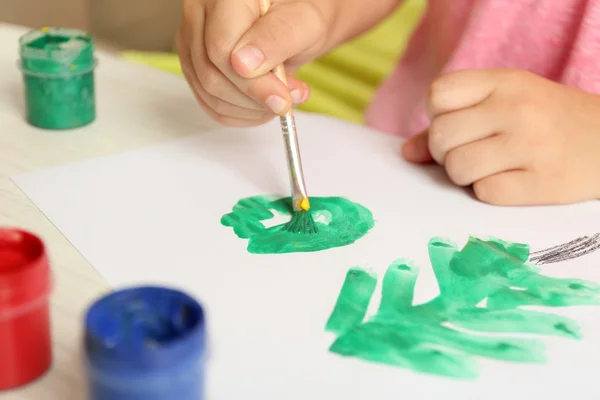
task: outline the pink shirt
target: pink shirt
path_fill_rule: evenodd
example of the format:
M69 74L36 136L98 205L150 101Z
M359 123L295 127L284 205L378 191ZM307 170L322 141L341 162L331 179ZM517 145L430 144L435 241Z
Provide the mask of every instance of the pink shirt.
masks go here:
M414 135L427 128L429 122L425 112L425 99L430 82L439 74L456 70L494 68L517 68L529 71L563 84L590 92L600 93L600 0L429 0L429 8L423 20L413 36L405 54L396 70L380 88L367 113L367 123L377 129L407 137Z

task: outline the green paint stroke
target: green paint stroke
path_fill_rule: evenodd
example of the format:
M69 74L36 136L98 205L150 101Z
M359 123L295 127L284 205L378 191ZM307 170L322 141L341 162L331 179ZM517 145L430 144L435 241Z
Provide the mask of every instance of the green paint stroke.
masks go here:
M600 305L600 285L582 280L555 278L541 275L539 269L528 263L529 246L495 239L483 240L471 237L461 251L452 241L434 237L429 243L429 255L440 289L440 295L425 304L413 305L413 294L419 271L417 266L399 259L389 267L383 277L381 299L378 311L374 316L364 318L378 279L372 274L355 267L349 271L333 311L325 329L336 334L337 338L330 348L332 352L369 361L399 366L421 372L456 378L471 379L478 376L474 356L517 362L545 362L544 345L539 339L492 336L484 334L530 334L559 336L576 339L582 338L579 326L570 319L550 313L521 309L520 306L539 306L552 307L582 305Z
M279 254L297 252L311 252L349 245L364 236L374 225L372 213L361 205L340 197L311 197L311 207L309 212L316 225L316 232L310 232L300 233L288 230L289 224L281 224L267 228L262 222L274 217L273 211L290 216L294 215L290 198L272 198L265 196L255 196L240 200L233 208L232 212L225 215L221 218L222 225L232 227L238 238L249 239L247 251L256 254Z

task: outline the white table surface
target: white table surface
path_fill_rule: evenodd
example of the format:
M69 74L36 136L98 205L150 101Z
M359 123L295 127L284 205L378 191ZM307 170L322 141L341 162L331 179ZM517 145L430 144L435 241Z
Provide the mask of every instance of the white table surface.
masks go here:
M53 347L54 361L50 371L37 381L18 389L0 393L0 400L65 400L85 398L85 383L80 349L83 329L82 317L90 303L109 289L107 284L89 264L9 178L15 174L121 152L195 133L215 127L196 104L190 91L181 90L186 82L181 78L145 67L127 63L110 54L96 51L99 63L96 73L97 119L112 118L123 120L128 131L101 131L92 125L71 131L44 131L28 125L24 117L23 85L20 72L17 68L18 48L18 37L26 32L25 28L0 24L0 225L26 229L40 236L47 246L55 279L55 286L51 300ZM155 102L157 113L163 113L163 129L144 129L149 125L148 116L136 112L136 101ZM178 113L196 113L198 117L197 131L187 132L169 128L169 120L176 121ZM130 104L130 108L118 114L104 112L106 106L115 102ZM139 128L130 131L137 121ZM156 123L156 117L151 122Z

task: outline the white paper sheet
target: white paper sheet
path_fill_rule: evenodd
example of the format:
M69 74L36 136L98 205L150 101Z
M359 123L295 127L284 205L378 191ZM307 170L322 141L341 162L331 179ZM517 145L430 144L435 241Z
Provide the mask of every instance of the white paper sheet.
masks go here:
M297 118L308 189L311 196L344 196L369 208L376 218L375 228L353 245L315 253L275 255L253 255L246 252L247 241L238 238L218 221L240 198L261 194L289 195L282 140L276 122L257 129L209 132L150 148L14 177L20 187L113 287L153 283L176 286L199 298L207 312L210 341L208 372L209 399L295 400L320 399L368 400L427 399L474 400L600 398L600 386L596 384L600 350L600 306L550 310L573 318L582 325L584 340L545 338L549 362L540 366L479 359L480 379L468 383L340 357L327 351L335 337L323 331L350 266L372 267L381 274L397 257L410 257L421 266L415 301L424 302L439 292L427 256L427 242L431 236L446 236L462 244L469 234L495 236L508 240L529 243L537 250L600 231L600 206L598 202L562 207L522 208L496 208L479 203L462 190L449 185L440 169L409 166L398 157L398 140L356 126L321 117L299 114ZM182 136L203 129L197 118L198 109L183 80L101 55L97 79L99 109L98 120L71 140L85 140L81 135L119 132L123 135L148 134ZM13 100L20 89L20 78L15 66L18 30L2 25L0 35L0 89L0 121L3 129L33 130L24 124ZM572 261L543 267L543 273L553 276L574 277L600 282L600 252ZM379 298L379 288L374 295L374 308Z
M549 361L541 366L480 359L481 377L474 382L463 382L340 357L327 351L334 337L323 332L349 266L370 266L381 273L397 257L410 257L421 265L415 301L421 302L437 295L437 285L428 261L427 242L431 236L446 236L463 244L469 234L488 235L531 244L537 250L599 231L600 205L596 202L561 207L503 208L481 204L463 190L451 186L438 168L421 168L405 164L397 154L399 141L363 128L322 117L299 114L297 118L308 189L311 196L344 196L369 208L377 220L373 230L353 245L320 252L279 255L253 255L246 252L247 241L237 238L231 229L220 225L220 219L240 198L262 194L289 194L281 137L276 123L249 130L224 129L119 155L22 175L14 180L112 286L152 283L175 285L198 297L207 309L210 338L209 389L212 399L432 399L497 399L562 398L576 392L579 398L600 398L596 380L600 349L600 308L584 307L554 310L581 322L585 338L581 341L545 337ZM544 273L554 276L575 277L600 282L600 252L576 260L544 267ZM186 129L185 119L173 126Z

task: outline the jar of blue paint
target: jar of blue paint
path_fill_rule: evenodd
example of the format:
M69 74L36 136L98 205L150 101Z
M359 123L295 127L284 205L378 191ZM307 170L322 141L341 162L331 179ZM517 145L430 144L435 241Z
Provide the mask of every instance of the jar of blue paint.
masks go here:
M126 289L114 292L100 299L89 308L85 318L85 348L89 395L89 400L202 400L204 396L204 367L206 335L204 311L198 302L185 293L167 288L149 286Z

